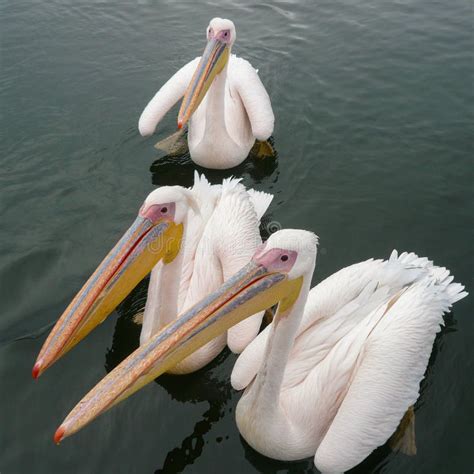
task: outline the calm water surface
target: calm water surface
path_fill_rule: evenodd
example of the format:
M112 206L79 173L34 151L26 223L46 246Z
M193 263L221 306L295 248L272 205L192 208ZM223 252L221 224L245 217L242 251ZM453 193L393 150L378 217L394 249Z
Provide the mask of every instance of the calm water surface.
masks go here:
M53 323L93 269L132 221L145 195L158 184L190 184L194 165L185 160L159 160L152 143L138 136L136 122L147 101L176 69L202 52L206 24L214 15L234 19L238 37L235 50L258 68L272 99L277 121L274 137L279 156L277 163L246 163L235 171L206 173L214 183L231 174L243 176L245 184L276 194L268 219L287 227L311 229L320 236L321 245L315 283L345 265L373 256L386 257L393 248L416 251L447 267L473 292L473 154L473 5L467 0L438 1L416 0L383 1L347 0L255 2L61 2L0 0L1 69L0 76L0 213L0 473L43 473L266 472L315 472L312 460L293 464L273 462L250 449L240 437L233 420L239 395L229 388L229 375L236 356L225 353L207 369L188 377L168 377L149 386L58 447L51 442L55 428L80 397L136 346L138 333L130 319L143 303L146 281L99 329L34 383L29 374L36 355ZM472 473L473 379L473 310L471 296L457 304L438 338L416 408L418 456L409 458L381 447L353 472L366 473ZM167 117L159 132L160 138L175 130L176 110Z

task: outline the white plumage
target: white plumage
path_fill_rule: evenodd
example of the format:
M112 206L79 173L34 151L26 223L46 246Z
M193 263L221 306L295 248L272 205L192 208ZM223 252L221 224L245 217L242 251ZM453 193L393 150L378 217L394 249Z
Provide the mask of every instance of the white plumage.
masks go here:
M160 293L170 280L178 284L171 302L185 311L178 318L170 312L157 314L160 325L165 314L172 315L174 321L153 336L111 372L78 403L55 433L56 442L77 431L103 412L171 368L178 373L194 370L212 359L226 344L239 350L248 345L237 361L230 380L235 389L245 389L236 409L236 420L240 433L253 448L268 457L288 461L313 457L316 467L326 473L344 472L357 465L375 449L389 439L403 418L405 427L413 412L409 409L416 402L436 334L443 323L443 314L457 301L467 295L462 285L454 283L449 271L411 253L398 254L395 250L387 261L370 260L347 267L331 276L309 291L316 260L317 237L311 232L290 229L276 232L249 257L250 249L259 238L253 230L258 222L256 207L263 211L271 197L260 194L252 197L236 181L228 181L218 188L218 201L204 225L195 253L190 280L170 278L162 268ZM159 189L159 208L169 202L177 203L173 221L185 224L183 200L176 195L179 188ZM256 338L262 310L278 303L279 307L272 323ZM196 199L185 190L188 205L198 210ZM401 447L407 439L397 432L397 441ZM251 202L256 196L261 203L256 206ZM226 229L224 216L232 223Z
M238 179L225 179L221 185L210 185L204 176L196 172L194 186L190 190L199 209L199 213L190 208L184 222L184 233L179 255L170 263L165 264L161 262L152 270L140 339L142 344L148 340L159 330L191 306L218 287L249 260L261 241L259 230L260 219L266 211L273 197L269 194L245 188ZM219 336L181 362L172 372L177 373L185 373L197 370L212 360L228 344L232 351L240 353L258 333L263 313L260 313L231 328L226 335ZM147 197L146 203L163 200L164 188L159 188Z
M247 157L256 140L266 141L273 133L274 117L269 97L256 71L249 62L232 54L222 70L215 77L202 101L190 118L188 130L188 142L191 158L199 165L210 168L224 169L236 166ZM146 106L139 120L139 130L142 136L150 136L163 117L184 95L202 58L198 57L184 66L167 81ZM216 36L220 31L229 31L231 36L228 44L229 52L236 36L234 24L229 20L215 18L210 22L207 32L208 38L210 27Z
M343 472L358 464L392 435L409 406L414 404L419 394L419 385L425 373L435 336L443 322L442 315L457 301L465 296L464 287L452 281L449 271L411 253L398 254L395 250L387 261L370 260L347 267L334 274L309 291L316 255L315 235L304 231L281 231L271 236L265 247L298 251L298 258L292 271L294 276L304 275L303 288L290 314L279 316L252 342L238 358L232 374L232 387L245 391L237 407L236 417L239 430L248 443L261 453L279 460L294 460L314 456L315 466L323 472Z

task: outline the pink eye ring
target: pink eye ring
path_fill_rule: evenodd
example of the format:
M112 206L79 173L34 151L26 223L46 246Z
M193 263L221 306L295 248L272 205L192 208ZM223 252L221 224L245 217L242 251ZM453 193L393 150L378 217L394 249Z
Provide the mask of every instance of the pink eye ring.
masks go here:
M254 261L259 264L263 265L268 271L272 271L289 272L293 267L298 255L296 251L286 249L274 248L266 250L264 243L256 252L254 255Z
M231 34L230 30L223 30L218 33L218 38L222 41L228 42L230 40Z
M173 201L169 203L153 204L143 205L140 210L139 213L140 216L150 219L151 221L155 223L163 219L174 219L175 214L176 210L176 205Z

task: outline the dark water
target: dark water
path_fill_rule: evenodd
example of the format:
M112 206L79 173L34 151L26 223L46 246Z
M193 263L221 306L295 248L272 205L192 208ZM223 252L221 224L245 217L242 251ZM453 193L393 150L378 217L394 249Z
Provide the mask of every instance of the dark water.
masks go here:
M152 140L140 139L136 125L140 112L154 92L180 66L200 53L208 20L214 16L230 17L236 22L238 39L234 50L257 66L270 94L277 119L275 139L279 155L277 163L247 163L234 172L208 174L214 182L231 173L242 175L245 183L275 194L270 219L285 227L306 228L320 235L321 247L315 282L345 265L373 256L386 257L393 248L418 252L449 268L473 292L473 209L473 5L466 0L438 1L342 1L250 3L100 2L30 2L1 0L0 167L0 473L211 472L313 472L312 459L296 464L276 463L257 454L241 440L233 420L238 394L230 389L228 379L235 357L224 352L211 367L189 377L168 377L151 385L57 448L51 441L56 426L82 395L137 344L137 331L129 319L142 302L146 284L84 342L34 383L29 372L48 330L92 270L132 220L145 195L157 184L189 184L193 165L175 161L157 162ZM472 473L473 379L473 314L471 297L458 303L437 341L416 409L418 455L410 459L381 447L353 472L416 473ZM175 129L176 110L167 117L160 131L162 137Z

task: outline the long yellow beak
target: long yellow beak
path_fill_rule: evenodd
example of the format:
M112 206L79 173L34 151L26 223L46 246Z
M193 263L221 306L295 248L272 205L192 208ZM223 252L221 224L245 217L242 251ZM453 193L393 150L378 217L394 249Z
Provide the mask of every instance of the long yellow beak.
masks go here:
M56 443L78 431L102 413L129 396L171 368L199 348L240 321L279 302L281 307L287 308L292 305L298 296L302 283L302 278L291 280L283 273L269 273L263 265L252 261L218 289L164 328L146 343L135 351L103 379L76 405L57 430L54 437Z
M35 379L50 366L79 342L109 315L160 260L171 261L179 251L183 229L183 224L176 225L172 220L159 219L155 222L145 215L139 215L133 224L105 258L72 301L59 319L46 340L38 356L32 372Z
M206 94L216 75L220 73L228 62L230 55L230 49L227 44L216 39L210 39L202 55L201 59L186 91L178 115L178 128L181 129L188 121L191 116L198 107Z

